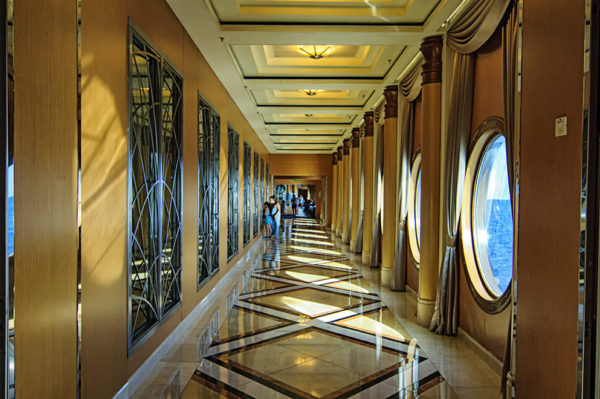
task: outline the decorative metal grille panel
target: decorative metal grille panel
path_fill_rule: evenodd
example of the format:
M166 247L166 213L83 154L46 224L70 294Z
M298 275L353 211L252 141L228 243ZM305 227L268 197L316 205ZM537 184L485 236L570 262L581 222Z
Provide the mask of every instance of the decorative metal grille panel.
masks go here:
M239 135L232 127L228 127L228 168L227 172L228 178L228 208L227 219L228 223L227 236L228 259L237 253L239 248L239 225L238 221L239 215Z
M152 48L138 33L130 29L130 82L129 171L130 206L129 265L129 347L135 344L169 313L181 301L181 258L182 138L182 78L157 51Z
M260 159L260 180L261 188L260 186L261 194L261 199L260 204L261 214L262 216L262 206L266 201L265 181L264 168L264 159ZM261 231L264 227L264 219L261 215L260 219Z
M199 98L198 120L199 124L198 129L198 188L199 192L198 207L198 257L197 261L198 269L198 286L219 270L219 200L220 178L220 117L211 106Z
M251 216L251 178L252 154L250 146L244 141L244 162L243 179L244 177L243 185L243 199L244 203L243 212L243 244L245 245L249 243L251 236L250 226Z
M253 183L254 203L253 212L254 210L253 232L254 236L258 235L259 227L259 211L261 207L258 201L259 199L259 171L258 167L259 163L259 158L258 153L254 152L253 177Z

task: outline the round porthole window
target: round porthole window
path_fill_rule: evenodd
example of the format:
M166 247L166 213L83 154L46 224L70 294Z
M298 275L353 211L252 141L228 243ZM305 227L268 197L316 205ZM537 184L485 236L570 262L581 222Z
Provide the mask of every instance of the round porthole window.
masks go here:
M421 221L420 217L421 213L421 156L420 152L415 155L411 170L411 176L409 189L408 220L408 235L411 254L417 267L419 267L420 261L420 241Z
M508 303L513 267L513 223L507 160L506 140L503 134L503 121L498 118L487 119L480 128L468 162L463 199L461 218L461 228L463 248L471 290L478 302L487 312L498 312L505 308Z

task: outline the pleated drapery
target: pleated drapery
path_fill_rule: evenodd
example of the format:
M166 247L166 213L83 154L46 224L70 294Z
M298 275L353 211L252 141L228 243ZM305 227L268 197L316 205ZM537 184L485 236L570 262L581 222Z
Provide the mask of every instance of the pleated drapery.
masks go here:
M473 95L475 52L488 41L500 23L511 0L482 0L477 2L457 19L447 33L447 41L452 53L452 61L445 164L443 208L444 239L442 263L440 268L435 308L429 329L437 334L456 335L458 326L458 261L457 256L458 228L467 160L468 146L470 136Z
M375 208L374 216L375 215L371 244L370 261L370 267L379 267L381 263L381 239L382 235L381 212L381 198L379 198L379 185L382 179L383 167L383 147L384 127L380 123L383 119L383 106L378 109L381 111L375 113L377 124L380 128L375 130L376 140L376 147L374 165L374 191L373 195L375 196L373 203Z
M364 148L361 141L360 150L360 164L359 168L360 172L360 189L361 195L360 208L360 212L359 221L355 246L355 253L358 254L362 253L363 245L363 232L364 200L362 197L364 194L364 169L365 157ZM365 126L364 122L360 129L361 133L361 138L365 136Z
M447 43L451 50L464 54L470 54L475 52L488 41L497 28L505 13L509 4L513 0L480 0L476 2L455 21L449 30L447 36Z
M469 140L470 136L473 93L475 56L471 54L463 54L454 52L452 62L452 75L450 85L450 94L446 160L444 191L444 240L442 264L440 270L435 308L430 329L438 334L453 335L457 333L458 309L458 266L457 257L458 227L462 202L462 196L468 153Z
M516 103L518 90L518 51L519 29L519 12L517 3L513 1L505 24L502 31L503 69L504 108L505 120L505 133L507 153L507 161L511 191L511 201L513 212L513 225L517 227L518 215L518 208L513 205L517 203L519 177L518 157L514 155L519 153L520 141L517 135L517 128L520 124L520 104ZM513 325L514 315L511 315L508 328L507 341L503 366L501 391L503 398L507 398L507 382L509 374L513 374L513 365L511 361L515 356L513 341ZM517 264L518 234L518 228L513 228L513 270ZM517 274L513 272L513 280L511 286L511 296L514 302L514 279Z
M397 222L397 229L395 255L395 260L389 289L397 291L405 289L407 268L407 235L408 197L410 177L411 160L414 126L414 102L420 93L422 80L421 75L421 67L424 59L420 57L401 81L399 86L399 90L402 100L400 104L401 118L399 137L397 185L398 189Z

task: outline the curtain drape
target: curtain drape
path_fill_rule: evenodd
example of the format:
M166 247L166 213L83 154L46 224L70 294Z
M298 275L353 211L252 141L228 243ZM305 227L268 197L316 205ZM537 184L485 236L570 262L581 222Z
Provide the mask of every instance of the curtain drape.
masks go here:
M408 196L410 177L411 159L414 125L414 103L421 90L421 67L424 59L420 58L401 81L399 85L399 90L402 100L400 104L401 118L399 136L397 185L398 189L398 200L396 220L397 224L395 259L390 287L393 290L404 290L406 285L407 253L407 234Z
M379 186L381 179L381 175L383 171L383 146L384 128L379 122L383 120L383 107L380 108L379 114L376 110L376 120L378 124L375 130L376 138L376 154L374 162L374 197L375 217L371 243L370 264L371 267L379 267L381 263L381 238L382 234L381 215L381 198L379 198Z
M429 329L437 334L452 335L457 334L458 306L458 265L457 254L458 228L462 198L463 185L467 159L468 146L470 134L473 93L475 51L487 42L500 23L511 0L481 0L459 16L448 32L448 44L452 52L452 60L446 146L442 224L444 222L444 236L442 264L440 268L435 308Z
M476 51L489 40L501 21L509 4L513 0L480 0L476 2L459 17L448 31L447 41L448 45L453 51L465 54L470 54Z
M452 75L450 85L450 95L449 112L446 148L446 165L444 199L444 242L443 259L439 279L436 303L430 329L439 334L454 335L457 331L458 287L457 248L457 239L465 171L467 162L469 140L470 136L474 77L474 64L475 58L473 54L463 54L454 52L452 62Z
M342 242L347 245L350 245L352 222L352 212L355 211L351 208L353 207L352 200L352 187L354 183L352 179L352 171L353 157L351 145L350 143L350 153L348 157L348 161L349 165L344 167L347 167L349 172L348 171L349 177L349 188L343 188L344 190L348 190L349 203L350 205L347 210L348 214L347 220L343 221L347 224L347 231L343 227L342 232L346 231L346 235L342 233Z
M506 23L503 27L502 34L503 64L503 79L505 126L505 132L507 152L507 161L511 191L511 200L513 212L513 222L516 227L518 218L517 209L514 205L516 201L518 181L518 172L519 168L517 164L518 157L514 155L519 153L519 139L516 132L520 122L520 107L517 103L518 83L517 79L518 73L518 49L519 27L519 13L516 1L512 1ZM512 322L515 315L511 315L509 323L501 383L501 390L503 398L507 398L507 384L508 376L512 371L511 359L515 356L512 333L513 329ZM513 245L513 271L517 263L518 229L514 228ZM512 291L514 286L511 283L511 295ZM513 272L513 283L515 274Z
M358 254L362 253L363 245L363 230L364 200L362 197L364 194L364 166L365 158L364 149L361 139L360 152L360 178L359 185L361 194L359 223L358 225L356 241L355 246L355 253ZM364 123L361 127L361 137L364 137L365 131L365 127Z

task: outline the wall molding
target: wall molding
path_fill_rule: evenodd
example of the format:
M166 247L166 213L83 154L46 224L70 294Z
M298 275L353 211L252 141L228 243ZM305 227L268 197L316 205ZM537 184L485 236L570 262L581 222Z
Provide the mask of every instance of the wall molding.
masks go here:
M502 373L502 362L495 357L490 351L485 348L477 341L470 334L460 327L459 326L457 337L463 341L470 349L474 351L477 356L482 360L495 372L500 376Z

